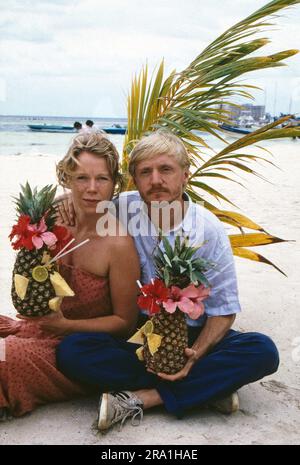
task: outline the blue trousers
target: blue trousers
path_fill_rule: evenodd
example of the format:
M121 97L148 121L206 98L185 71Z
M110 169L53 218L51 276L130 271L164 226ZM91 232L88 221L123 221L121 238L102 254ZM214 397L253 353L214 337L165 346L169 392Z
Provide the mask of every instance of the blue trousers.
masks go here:
M223 339L205 356L196 362L185 379L173 382L161 381L157 376L146 371L144 363L139 361L135 353L138 346L116 338L106 333L76 333L64 338L57 349L57 366L66 376L75 381L97 388L100 392L126 390L136 390L146 388L155 388L159 393L167 410L180 418L188 410L230 394L244 385L258 380L275 372L279 364L279 356L276 346L269 337L259 333L245 333L229 330ZM194 328L189 328L189 345L190 347L200 332Z

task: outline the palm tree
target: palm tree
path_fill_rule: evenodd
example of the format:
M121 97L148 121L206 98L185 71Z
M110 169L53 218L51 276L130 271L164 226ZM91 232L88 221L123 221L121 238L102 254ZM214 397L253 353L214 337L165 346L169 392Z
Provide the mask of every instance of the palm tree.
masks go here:
M268 161L269 152L265 149L261 156L246 154L244 148L264 140L300 136L300 127L293 127L288 124L289 116L283 117L273 123L264 126L230 144L223 137L221 124L229 122L228 104L234 106L233 97L253 98L250 92L254 86L239 83L236 79L247 72L286 65L283 61L296 54L299 50L286 50L275 54L263 56L251 55L268 43L269 39L256 37L271 24L265 19L273 16L280 10L300 2L300 0L274 0L223 33L199 54L186 69L178 73L174 71L164 79L164 60L149 80L147 65L143 67L139 75L134 77L128 99L128 126L123 148L122 171L127 174L129 155L136 142L144 135L159 128L165 128L174 133L182 139L190 155L192 168L187 191L194 201L200 201L222 221L238 228L238 233L229 236L234 254L241 257L270 264L282 272L278 267L261 255L247 248L284 241L268 233L258 224L240 213L219 208L205 198L208 196L215 200L222 200L232 205L232 201L210 185L209 180L215 178L235 182L234 173L243 172L258 176L259 174L248 165L261 159ZM208 133L222 142L224 148L211 156L206 153L212 149L196 130ZM127 189L132 189L132 183L128 179ZM247 234L243 228L251 230ZM280 127L286 122L285 127Z

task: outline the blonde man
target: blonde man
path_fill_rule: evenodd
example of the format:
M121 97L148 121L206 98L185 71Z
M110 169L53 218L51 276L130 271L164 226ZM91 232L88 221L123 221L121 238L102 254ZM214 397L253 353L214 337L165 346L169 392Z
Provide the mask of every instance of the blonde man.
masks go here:
M197 320L187 319L189 327L189 348L185 349L188 360L185 367L174 375L162 374L158 376L148 372L135 355L136 345L97 334L97 341L89 336L80 334L67 337L61 344L57 354L60 367L70 378L97 386L103 393L100 400L98 420L99 429L104 430L131 417L133 425L143 414L143 410L163 404L168 412L180 417L189 410L209 403L224 413L231 413L239 409L238 395L235 391L244 385L255 381L277 370L279 362L278 350L270 338L260 333L241 333L230 329L240 309L235 269L230 243L222 224L216 217L202 206L192 202L184 191L189 177L189 157L181 140L172 134L164 131L157 131L142 139L135 147L131 154L129 169L138 191L121 194L117 201L121 218L134 238L140 261L143 284L149 282L155 275L153 256L156 247L161 245L158 230L163 229L170 242L179 231L188 236L191 244L204 244L196 254L217 263L217 269L210 270L206 275L212 289L211 295L205 302L205 314ZM168 228L163 228L165 211L169 212ZM141 311L140 324L147 318ZM171 204L177 206L176 210L165 208Z

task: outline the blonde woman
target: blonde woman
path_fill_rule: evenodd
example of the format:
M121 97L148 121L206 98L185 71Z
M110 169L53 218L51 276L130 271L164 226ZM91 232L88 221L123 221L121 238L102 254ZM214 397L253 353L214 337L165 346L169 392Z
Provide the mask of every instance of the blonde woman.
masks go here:
M95 228L100 216L95 210L100 201L109 201L121 186L117 151L113 144L102 134L84 134L76 137L73 141L66 156L58 163L57 170L58 181L63 186L71 190L76 217L76 224L69 229L77 243L89 238L89 242L63 257L60 264L60 271L75 293L75 297L66 297L63 301L61 311L33 320L23 317L21 322L4 316L0 316L0 337L4 338L5 344L6 360L0 363L0 417L5 418L8 413L14 416L20 416L45 403L65 400L87 393L91 390L82 384L71 381L57 369L55 351L57 345L64 336L76 333L106 333L121 339L128 337L135 327L137 315L136 298L137 290L136 281L139 277L139 261L132 238L120 231L116 218L115 235L99 236Z

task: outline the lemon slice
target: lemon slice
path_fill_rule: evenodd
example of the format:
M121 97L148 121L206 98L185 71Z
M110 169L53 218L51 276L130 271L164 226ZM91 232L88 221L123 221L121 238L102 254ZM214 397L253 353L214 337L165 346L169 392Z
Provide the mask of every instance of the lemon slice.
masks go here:
M43 282L47 280L49 274L48 271L45 266L36 266L33 270L32 272L32 276L35 281L39 282Z
M154 330L154 326L152 322L152 320L151 322L150 320L146 322L142 329L143 329L143 333L144 333L146 337L152 334Z
M144 361L143 351L143 347L141 347L136 350L136 354L138 358L140 361Z
M148 345L149 350L152 356L155 354L161 345L162 340L162 336L161 336L157 334L150 334L147 339Z

